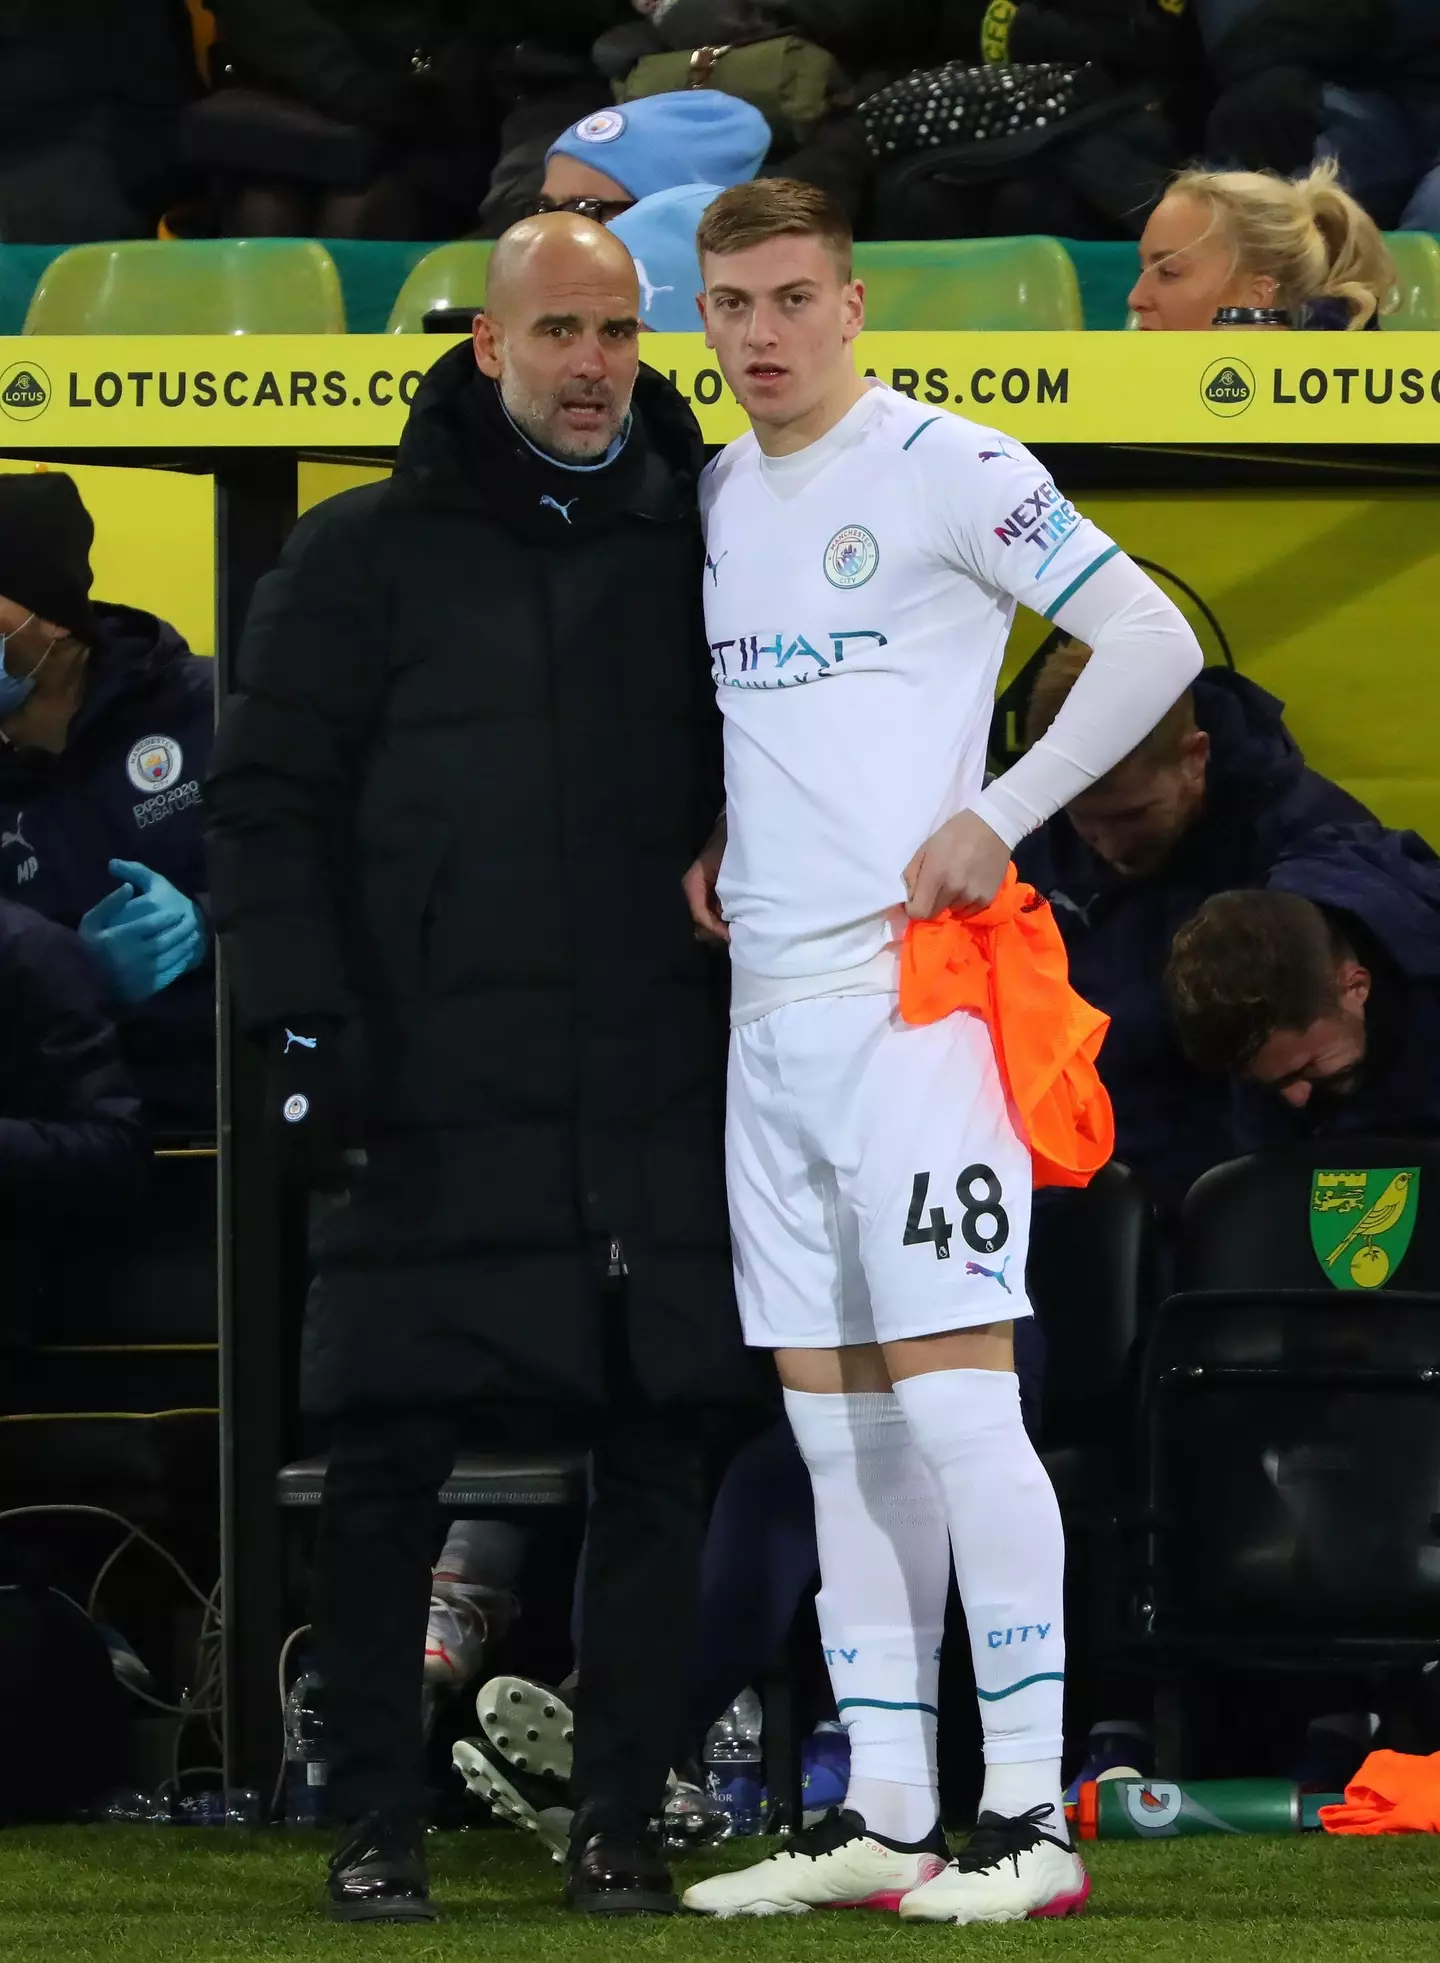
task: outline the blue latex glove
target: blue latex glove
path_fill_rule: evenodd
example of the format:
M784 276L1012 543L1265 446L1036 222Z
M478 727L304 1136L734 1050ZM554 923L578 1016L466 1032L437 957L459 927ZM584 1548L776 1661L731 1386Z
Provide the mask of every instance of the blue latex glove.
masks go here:
M110 873L124 882L82 917L78 931L100 965L112 995L120 1002L133 1005L147 1000L204 960L209 937L202 911L167 880L141 863L116 860L109 862Z

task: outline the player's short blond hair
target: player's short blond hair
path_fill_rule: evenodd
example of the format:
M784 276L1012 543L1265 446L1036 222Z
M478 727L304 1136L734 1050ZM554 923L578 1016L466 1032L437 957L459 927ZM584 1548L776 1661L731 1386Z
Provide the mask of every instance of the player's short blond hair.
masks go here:
M1027 709L1024 734L1027 747L1033 745L1048 731L1092 655L1092 648L1074 639L1066 639L1047 656L1036 679ZM1154 767L1180 762L1186 738L1197 731L1193 693L1187 688L1136 747L1099 782L1103 784L1133 761Z
M774 178L753 180L726 189L704 210L695 237L702 267L707 255L722 256L738 253L778 237L817 237L830 253L842 281L849 282L853 268L853 229L845 212L831 194L817 186L795 180Z

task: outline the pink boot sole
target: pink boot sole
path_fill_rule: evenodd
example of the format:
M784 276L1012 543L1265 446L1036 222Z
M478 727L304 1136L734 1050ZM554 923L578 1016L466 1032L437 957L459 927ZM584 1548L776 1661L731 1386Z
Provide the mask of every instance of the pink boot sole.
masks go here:
M1082 1913L1088 1901L1091 1890L1091 1881L1087 1872L1082 1888L1071 1893L1059 1895L1046 1904L1030 1911L1027 1919L1061 1918Z
M834 1908L844 1910L870 1910L897 1913L902 1898L911 1890L883 1891L853 1902L833 1904ZM940 1857L931 1855L922 1864L922 1870L919 1880L913 1885L918 1887L944 1871L946 1864Z

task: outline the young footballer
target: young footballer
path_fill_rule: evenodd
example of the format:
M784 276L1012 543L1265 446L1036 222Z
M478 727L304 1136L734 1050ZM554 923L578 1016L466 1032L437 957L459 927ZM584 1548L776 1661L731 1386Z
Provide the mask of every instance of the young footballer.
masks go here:
M1032 1169L985 1018L964 1012L913 1025L898 1016L899 955L908 922L987 905L1000 889L1014 844L1128 754L1201 668L1201 652L1181 614L1012 439L859 376L852 355L864 314L846 218L818 188L762 179L725 191L705 212L698 233L708 342L753 428L714 461L702 482L707 632L726 736L727 815L685 882L696 923L731 946L732 1023L727 1156L738 1293L748 1343L774 1350L790 1419L813 1484L822 1575L821 1634L852 1753L847 1804L768 1861L691 1887L687 1906L720 1915L859 1905L897 1908L905 1918L963 1923L1066 1914L1082 1907L1090 1885L1067 1833L1061 1794L1064 1546L1055 1494L1021 1423L1010 1335L1024 1297ZM993 691L1017 600L1094 648L1094 656L1044 738L1008 773L982 789ZM953 1862L939 1830L935 1762L938 1654L952 1551L974 1659L987 1763L978 1830Z

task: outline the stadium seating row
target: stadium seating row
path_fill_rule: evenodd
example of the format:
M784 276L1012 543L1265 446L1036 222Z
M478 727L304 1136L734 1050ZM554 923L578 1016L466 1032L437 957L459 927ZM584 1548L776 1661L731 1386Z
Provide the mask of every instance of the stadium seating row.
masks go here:
M226 239L164 242L141 240L76 246L61 253L44 269L30 299L24 331L30 334L166 333L343 333L348 325L340 272L332 253L319 240ZM862 243L856 247L856 270L867 286L867 322L876 331L1080 330L1087 324L1075 259L1058 238L1022 238ZM489 242L455 241L426 252L411 267L390 309L388 332L421 332L426 313L441 307L473 308L483 301ZM1409 232L1388 237L1401 277L1401 305L1385 324L1394 329L1440 329L1440 243L1430 234ZM1133 247L1105 248L1125 264L1104 268L1107 285L1133 268Z

